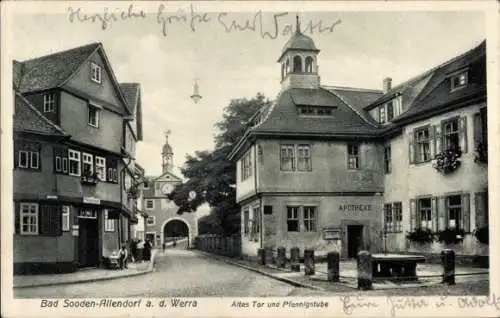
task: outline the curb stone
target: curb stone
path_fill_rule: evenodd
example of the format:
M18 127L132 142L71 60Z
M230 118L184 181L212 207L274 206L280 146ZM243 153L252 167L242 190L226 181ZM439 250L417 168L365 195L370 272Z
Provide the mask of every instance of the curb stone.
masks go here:
M309 284L298 282L289 278L281 277L271 274L257 268L245 265L235 261L233 261L221 256L198 250L194 251L206 256L216 259L223 262L243 268L250 271L256 272L262 275L278 280L296 287L301 287L321 291L325 291L325 289Z

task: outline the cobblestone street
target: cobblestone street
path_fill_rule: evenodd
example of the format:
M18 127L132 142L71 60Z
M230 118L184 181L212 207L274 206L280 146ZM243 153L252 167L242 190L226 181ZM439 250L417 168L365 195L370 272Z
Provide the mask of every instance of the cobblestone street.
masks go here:
M290 285L268 277L216 260L202 256L195 252L186 250L184 244L180 244L174 249L167 249L164 257L160 251L156 259L156 270L151 274L128 278L97 282L55 286L14 289L15 298L48 298L81 297L85 298L96 297L170 297L178 296L189 297L206 297L228 296L232 297L261 296L272 296L281 297L291 295L320 295L324 293L303 288L297 288Z

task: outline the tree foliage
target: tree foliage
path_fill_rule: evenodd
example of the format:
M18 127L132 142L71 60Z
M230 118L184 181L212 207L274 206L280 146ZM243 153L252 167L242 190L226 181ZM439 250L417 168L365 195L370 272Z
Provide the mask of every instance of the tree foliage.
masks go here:
M269 106L271 102L263 95L259 93L253 99L233 99L224 110L222 120L216 123L217 132L214 137L215 147L214 151L196 151L194 155L188 155L181 172L188 180L184 183L177 186L168 197L180 207L178 213L193 212L202 204L206 202L210 205L212 217L211 224L217 223L223 234L230 235L239 231L240 222L239 213L240 209L236 201L236 164L228 159L229 153L244 134L248 127L248 121L261 107ZM196 197L192 199L188 198L191 191L196 192Z

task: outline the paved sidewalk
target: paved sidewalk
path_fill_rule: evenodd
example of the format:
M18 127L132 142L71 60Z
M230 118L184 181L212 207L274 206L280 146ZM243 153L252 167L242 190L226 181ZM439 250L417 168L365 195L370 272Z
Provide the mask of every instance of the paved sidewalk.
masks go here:
M128 268L123 270L117 269L104 269L100 268L86 269L82 269L72 273L56 274L30 275L15 275L13 281L13 288L22 288L44 286L59 285L79 283L90 282L102 280L107 280L140 275L146 274L152 272L154 268L154 258L157 252L162 253L156 249L152 249L151 261L147 262L132 263L128 263Z
M300 271L294 272L287 268L277 268L272 265L263 266L256 263L244 260L230 258L200 251L195 251L209 257L215 258L220 260L288 283L298 287L302 287L316 290L338 292L351 292L357 290L357 266L355 261L342 261L340 264L340 282L334 283L327 281L327 263L317 263L315 266L316 274L311 276L305 276L303 264L300 267ZM417 275L421 278L416 282L373 281L373 289L377 290L417 288L441 285L441 266L437 264L419 264L417 267ZM489 273L488 269L457 266L455 271L457 284L461 284L476 283L489 280Z

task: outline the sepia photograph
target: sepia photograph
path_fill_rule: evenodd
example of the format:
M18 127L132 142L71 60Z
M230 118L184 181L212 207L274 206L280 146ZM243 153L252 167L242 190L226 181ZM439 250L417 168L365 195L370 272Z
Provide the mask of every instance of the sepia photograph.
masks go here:
M446 7L411 9L400 6L342 5L334 0L324 8L303 3L263 2L251 5L219 2L77 2L37 3L8 1L3 3L2 42L2 264L10 264L2 270L2 281L9 280L12 301L33 301L34 315L100 310L146 310L174 309L185 315L209 315L203 299L225 299L223 306L212 302L211 314L222 316L252 315L252 311L317 315L396 314L398 310L438 310L445 305L452 317L460 308L500 314L500 297L491 292L496 248L490 247L498 217L492 215L492 151L496 138L491 137L498 109L498 30L491 32L487 9L498 12L498 3L480 2L477 10ZM382 297L381 305L370 297ZM23 308L11 305L19 315Z

